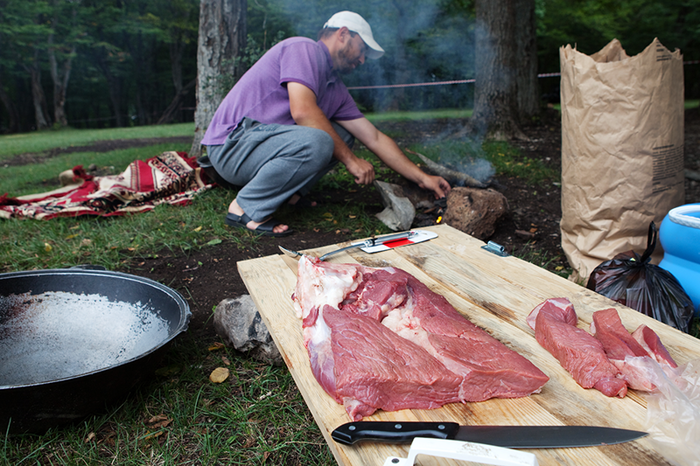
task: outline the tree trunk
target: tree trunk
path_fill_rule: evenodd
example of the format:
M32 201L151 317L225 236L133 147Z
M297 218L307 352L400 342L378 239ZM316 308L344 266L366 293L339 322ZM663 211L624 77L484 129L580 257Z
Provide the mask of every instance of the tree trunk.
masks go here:
M179 110L182 104L184 98L192 89L196 84L196 80L192 80L184 87L180 86L180 90L175 96L170 104L163 113L159 119L156 124L158 125L170 123L174 119L176 114Z
M112 72L108 59L109 52L103 47L95 47L91 54L93 63L102 74L107 82L108 90L116 127L124 127L124 120L121 110L122 90L122 78Z
M174 87L175 95L173 99L169 105L161 115L156 124L158 125L170 123L174 119L176 114L180 109L183 99L196 84L196 79L187 84L183 89L182 76L182 57L184 46L184 42L182 38L182 33L178 33L169 44L169 52L171 64L171 74Z
M528 39L528 31L534 32L529 26L529 22L518 21L518 16L524 12L520 9L532 4L534 11L534 0L475 0L477 22L475 47L476 57L475 90L475 101L472 127L479 134L491 139L506 140L514 137L527 139L518 126L520 112L518 94L521 75L520 69L526 61L520 55L529 42L521 48L517 41Z
M515 42L518 47L516 55L517 70L516 89L516 95L518 110L518 120L522 122L539 114L540 110L540 93L538 79L538 61L537 52L536 29L535 2L531 0L515 0L519 26L515 31Z
M127 40L127 46L134 64L134 71L133 78L136 83L136 91L135 100L137 116L139 125L148 125L153 123L153 111L154 105L153 98L155 98L154 85L157 81L156 74L154 70L154 49L153 38L149 36L144 36L142 32L138 32Z
M76 45L72 43L70 51L64 58L63 66L59 67L57 56L57 47L54 42L55 36L54 32L51 32L48 37L48 55L53 86L54 121L64 127L68 126L65 107L67 88L72 67L72 61L76 51ZM58 27L59 15L58 8L55 4L54 16L52 22L52 30L56 31ZM73 24L72 28L76 28L76 22L77 10L74 8L72 12Z
M182 56L184 48L184 42L182 38L182 34L181 33L176 36L173 41L169 43L169 53L171 61L171 71L172 79L176 96L182 92L183 85L182 80Z
M66 94L72 66L72 59L77 48L74 44L69 55L65 60L61 71L59 67L55 49L53 47L53 33L49 38L49 48L48 52L49 58L50 68L53 84L54 121L64 127L68 126L68 123L65 110Z
M124 127L125 124L121 109L122 87L122 79L112 73L107 64L106 63L102 69L103 73L107 81L108 85L110 101L111 101L113 109L116 127Z
M7 127L10 133L15 133L19 131L20 119L18 110L16 106L9 95L5 91L3 87L2 76L2 67L0 67L0 100L5 107L8 114L9 120Z
M201 0L200 7L197 62L198 74L197 78L195 124L195 133L189 156L201 156L201 141L213 116L228 90L222 86L222 81L228 76L240 77L242 70L237 68L235 58L245 49L247 36L246 21L247 0Z
M42 130L50 127L50 121L47 110L46 100L41 81L41 72L39 60L39 50L35 49L34 59L32 63L28 68L30 74L31 82L32 96L36 125L36 130Z

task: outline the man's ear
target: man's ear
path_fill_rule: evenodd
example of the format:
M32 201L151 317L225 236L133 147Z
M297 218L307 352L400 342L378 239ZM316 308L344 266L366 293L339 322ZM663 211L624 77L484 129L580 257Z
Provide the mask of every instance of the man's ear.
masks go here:
M341 42L344 43L348 40L351 39L351 35L349 30L347 27L343 26L338 31L338 36Z

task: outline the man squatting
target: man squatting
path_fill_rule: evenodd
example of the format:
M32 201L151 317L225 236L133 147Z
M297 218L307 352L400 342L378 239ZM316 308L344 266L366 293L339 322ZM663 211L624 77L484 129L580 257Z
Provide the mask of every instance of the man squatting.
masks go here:
M379 130L361 114L339 74L349 73L364 62L365 58L378 59L385 52L374 40L370 26L360 15L345 10L332 16L319 33L319 42L303 37L288 38L272 47L234 86L219 106L202 141L214 169L227 182L241 188L229 207L225 221L228 225L246 228L268 236L284 236L294 232L288 226L277 222L271 215L284 203L310 202L303 198L320 178L339 162L343 163L358 184L371 184L376 175L371 163L354 155L351 148L356 138L393 170L442 199L450 192L450 185L443 178L426 174L409 160L394 141Z

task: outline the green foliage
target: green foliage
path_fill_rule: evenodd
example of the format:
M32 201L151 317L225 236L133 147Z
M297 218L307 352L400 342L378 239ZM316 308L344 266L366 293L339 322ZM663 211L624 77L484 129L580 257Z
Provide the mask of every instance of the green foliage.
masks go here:
M199 2L195 0L118 2L89 0L79 1L62 0L25 2L16 0L7 0L0 13L0 64L3 73L18 78L13 80L0 78L0 86L18 110L11 115L22 131L34 124L33 99L27 82L31 73L41 78L38 73L53 77L53 82L67 87L66 106L70 123L80 122L124 126L136 119L141 124L152 123L174 97L174 80L192 80L196 74L196 54ZM45 107L50 110L54 102L53 87L44 79ZM0 107L0 122L5 118L5 107ZM129 120L124 117L128 112L135 118Z
M255 0L248 2L247 18L248 26L247 30L248 34L248 40L256 44L260 50L267 50L278 41L284 38L296 35L295 30L295 25L289 16L285 14L283 10L277 6L275 0Z
M517 177L525 180L531 185L540 185L546 182L560 182L560 173L539 160L535 160L522 156L518 149L505 142L487 141L482 146L486 160L492 163L497 173L511 177Z
M694 317L691 323L689 331L689 334L697 338L700 338L700 318L696 317Z
M371 122L375 123L385 121L420 120L425 120L449 118L466 118L471 117L473 113L472 109L451 108L449 109L437 109L421 111L390 111L378 113L366 113L365 115Z
M531 186L540 186L547 183L557 183L561 179L558 171L548 166L542 161L523 156L518 149L505 142L487 141L481 143L470 141L444 141L434 144L423 146L415 150L445 165L463 162L473 163L475 159L483 159L489 162L495 170L496 174L523 179ZM420 163L419 159L414 159L415 163Z
M236 68L241 67L245 72L256 62L273 46L286 38L284 31L278 31L276 35L268 45L269 40L266 36L262 44L257 42L256 35L248 34L246 46L242 53L233 60L233 66ZM236 83L236 76L221 76L220 87L223 91L222 100L228 92ZM225 63L224 67L227 67Z
M629 56L636 55L649 45L656 36L670 51L679 48L687 59L700 59L700 0L630 0L619 2L604 0L537 0L538 30L538 47L540 58L540 72L558 71L559 65L558 49L567 44L576 45L581 52L589 55L598 51L614 38L619 39Z
M0 42L3 46L0 50L0 56L3 64L7 66L17 63L22 67L30 65L35 59L35 51L45 50L47 46L46 39L51 31L49 20L51 11L48 1L25 2L20 0L7 0L0 9Z

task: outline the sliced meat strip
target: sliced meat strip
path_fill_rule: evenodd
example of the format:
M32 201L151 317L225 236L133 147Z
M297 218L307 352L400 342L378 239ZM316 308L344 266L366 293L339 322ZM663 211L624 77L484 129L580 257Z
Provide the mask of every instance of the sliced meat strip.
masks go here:
M648 354L660 364L664 364L669 366L672 368L678 368L677 364L673 359L668 351L661 341L657 334L651 329L645 325L641 324L632 334L632 337L646 350Z
M631 388L638 390L650 392L655 388L653 381L653 373L649 373L647 366L641 359L650 357L647 352L632 336L623 325L616 309L611 308L593 312L593 320L591 324L591 331L602 345L608 358L620 371L622 376Z
M535 308L538 312L535 321L535 336L540 345L549 351L572 376L577 383L584 388L595 388L607 396L615 396L624 397L627 392L627 383L620 377L621 373L608 359L601 343L595 338L584 330L577 327L572 323L570 312L564 312L560 302L550 303L545 303Z
M591 332L602 344L609 359L618 359L623 360L628 356L639 357L648 355L646 350L636 341L623 325L616 309L610 308L603 310L597 311L593 313L593 320L591 324Z
M534 308L530 313L526 319L526 321L531 328L535 330L537 316L540 310L545 306L555 312L559 312L563 320L572 325L576 325L577 317L573 305L568 298L551 298L543 302Z

